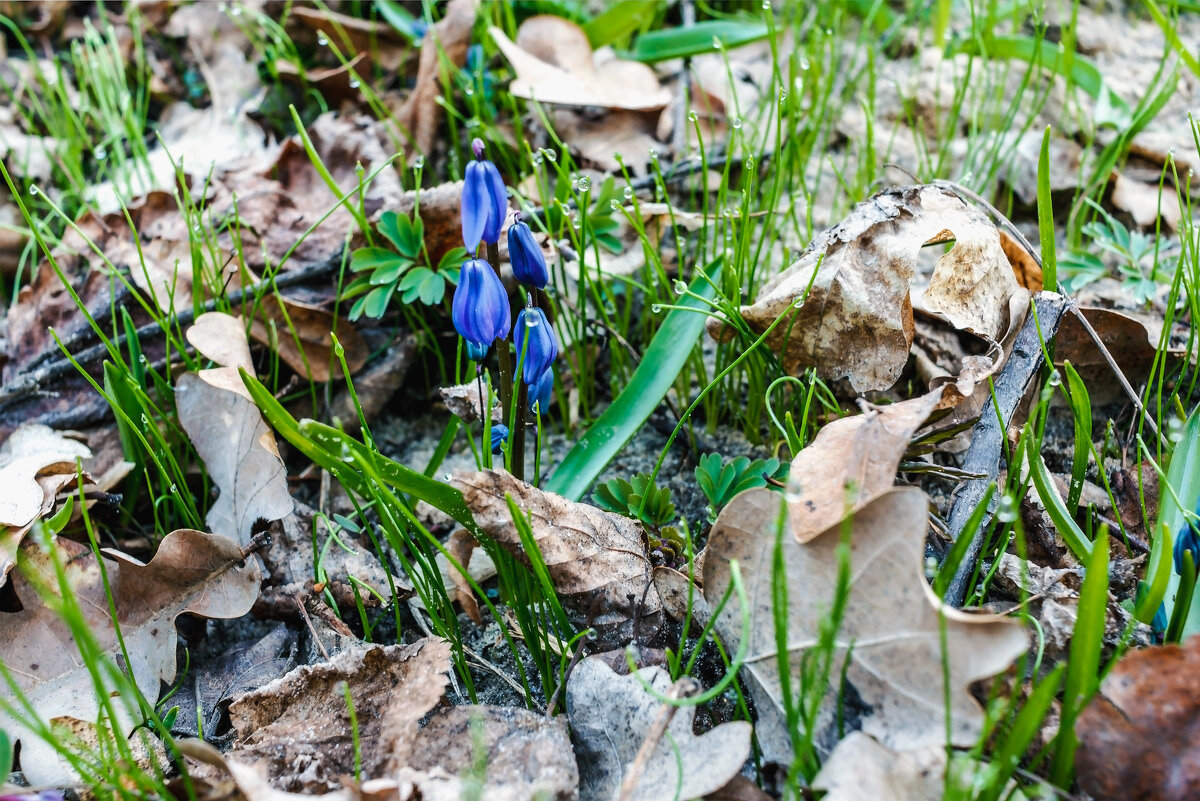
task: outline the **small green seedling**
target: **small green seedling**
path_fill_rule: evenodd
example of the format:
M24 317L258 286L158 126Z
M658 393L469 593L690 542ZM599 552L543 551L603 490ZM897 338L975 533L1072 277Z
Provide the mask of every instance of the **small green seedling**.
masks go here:
M378 318L385 313L394 295L399 292L402 302L410 304L417 300L428 306L438 305L444 300L447 285L457 285L459 264L468 257L464 248L455 248L444 255L435 269L421 263L424 249L422 221L418 215L411 216L389 211L383 214L378 227L379 232L394 246L395 250L379 247L362 247L352 254L351 269L359 275L347 288L342 297L348 298L361 295L351 308L349 319L353 321L363 316Z
M773 458L751 460L743 455L726 463L719 453L709 453L701 458L695 470L695 475L701 489L710 503L712 520L735 496L748 489L766 486L773 481L783 481L787 477L790 465Z
M1119 221L1097 204L1087 199L1101 217L1085 224L1081 229L1094 246L1091 250L1072 252L1060 259L1060 266L1067 277L1061 282L1068 291L1075 291L1085 285L1108 275L1108 270L1096 250L1105 251L1117 257L1117 269L1120 277L1139 302L1148 303L1155 297L1161 284L1170 283L1174 277L1175 267L1169 263L1178 250L1178 246L1166 238L1128 229Z
M597 506L610 512L635 519L656 530L675 520L676 514L675 506L671 500L671 493L669 488L658 488L648 474L637 474L629 481L620 478L609 480L596 489L592 497Z

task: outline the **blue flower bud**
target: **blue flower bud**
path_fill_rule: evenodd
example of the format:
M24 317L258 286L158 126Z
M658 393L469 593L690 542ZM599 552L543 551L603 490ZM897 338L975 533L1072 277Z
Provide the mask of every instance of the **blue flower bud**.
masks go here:
M521 283L543 289L548 281L548 270L542 250L535 242L533 232L525 222L519 220L508 229L509 258L515 276Z
M509 433L508 427L502 424L493 424L490 431L491 437L491 453L496 454L501 453L501 446L507 441Z
M461 206L461 219L464 245L470 254L477 251L481 240L488 243L497 243L507 209L507 194L505 186L496 166L490 161L482 159L483 145L482 140L476 139L473 144L478 160L469 163L466 167Z
M519 313L514 334L514 342L518 359L523 358L522 375L526 384L533 388L558 355L558 343L552 328L543 311L538 308L526 308Z
M466 345L466 351L469 359L476 362L482 362L488 353L489 347L485 345L478 345L467 340Z
M1195 528L1186 521L1175 539L1173 550L1175 573L1182 575L1184 567L1184 553L1189 550L1192 555L1193 567L1200 565L1200 539L1197 535Z
M543 413L548 412L553 395L554 372L552 367L544 371L536 385L531 386L528 399L530 411Z
M459 334L469 343L486 351L495 340L507 337L510 329L510 309L507 294L499 278L487 261L472 259L465 262L461 268L459 282L454 294L452 306L452 319Z

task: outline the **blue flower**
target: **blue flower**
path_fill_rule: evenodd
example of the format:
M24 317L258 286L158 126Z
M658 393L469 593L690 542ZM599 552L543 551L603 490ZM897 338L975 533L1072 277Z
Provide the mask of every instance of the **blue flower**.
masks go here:
M531 387L529 393L529 407L531 412L548 412L553 396L554 373L553 368L548 368L542 375L537 384Z
M461 207L463 242L468 252L475 253L478 249L481 240L488 243L498 243L501 229L507 209L507 197L505 185L494 163L483 159L483 141L477 138L472 143L477 160L469 163L466 168Z
M491 451L494 455L500 453L502 445L507 441L509 433L508 427L502 424L493 424L491 428Z
M452 305L452 317L456 330L468 343L486 351L496 340L506 338L510 329L510 309L507 294L499 278L487 262L479 259L464 261Z
M542 250L535 241L532 230L524 221L517 221L508 229L508 238L509 256L514 274L521 283L543 289L548 281L548 270Z
M524 358L522 370L523 379L531 388L536 385L558 355L558 344L551 325L542 310L538 308L526 308L519 313L514 334L514 342L518 359Z
M1194 527L1186 521L1176 537L1173 549L1174 563L1176 573L1182 575L1184 568L1184 553L1190 550L1194 568L1200 564L1200 540Z

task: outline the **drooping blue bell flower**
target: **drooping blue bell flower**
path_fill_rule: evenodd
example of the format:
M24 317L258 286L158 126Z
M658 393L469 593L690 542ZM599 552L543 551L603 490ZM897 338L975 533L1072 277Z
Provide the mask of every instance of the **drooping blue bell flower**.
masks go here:
M508 427L502 424L493 424L490 431L491 441L491 452L494 454L499 454L503 445L507 440L509 435L509 431Z
M543 252L534 239L534 235L528 224L523 221L516 221L508 230L509 257L515 277L523 284L543 289L548 281L549 275Z
M550 367L544 371L537 384L530 387L528 400L530 412L547 412L553 396L554 370Z
M497 168L491 161L483 159L484 143L477 138L471 143L477 159L466 166L461 205L461 217L464 246L470 254L477 252L480 242L498 243L501 229L507 209L507 196L505 186Z
M518 359L523 358L522 375L525 383L533 388L558 355L558 343L550 323L541 308L525 308L519 313L514 334L514 342Z
M487 262L479 259L470 259L463 264L452 304L452 319L457 331L468 343L486 351L496 340L506 338L510 329L510 309L507 294L498 276Z
M1173 550L1175 570L1177 574L1182 575L1184 567L1184 553L1189 550L1192 555L1193 567L1200 566L1200 538L1192 525L1185 521L1175 540Z

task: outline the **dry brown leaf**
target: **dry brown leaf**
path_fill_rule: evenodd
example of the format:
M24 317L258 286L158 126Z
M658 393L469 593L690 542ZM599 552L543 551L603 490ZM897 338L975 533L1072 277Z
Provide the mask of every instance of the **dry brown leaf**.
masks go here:
M289 24L295 22L311 31L323 34L348 56L353 53L355 61L365 56L376 62L388 73L395 73L407 59L411 50L408 44L390 24L382 21L368 20L337 13L325 7L298 6L292 9L288 19ZM369 73L359 68L360 75ZM278 64L292 63L282 60Z
M874 407L862 414L836 420L823 427L814 440L797 454L791 464L788 481L789 521L792 533L800 543L806 543L836 524L846 516L887 491L895 484L896 471L914 433L937 407L944 393L940 389L920 397L884 406Z
M355 755L343 684L349 686L359 727L362 774L374 778L396 768L396 755L407 755L418 721L437 703L444 693L450 667L450 648L446 640L427 638L410 645L371 645L342 652L326 663L304 666L230 703L230 718L239 739L228 756L241 761L265 760L271 780L279 788L295 792L322 792L340 787L340 776L354 774Z
M481 385L477 383L467 383L452 386L439 388L438 392L448 411L468 424L474 423L482 419L482 406ZM493 423L502 422L502 412L498 399L492 408L490 416Z
M448 63L460 68L464 65L477 12L478 0L450 0L442 19L429 30L422 42L415 87L403 105L395 113L396 123L411 134L414 151L423 154L432 154L443 111L436 101L441 92L442 83L439 79L444 65Z
M523 801L534 798L565 800L574 798L579 784L579 774L564 716L552 718L518 707L480 706L451 706L438 710L416 736L407 755L399 760L410 770L426 773L441 769L452 776L470 780L481 759L487 765L480 796L491 801Z
M186 333L188 340L201 353L223 366L183 374L176 383L175 398L180 423L196 448L220 494L207 515L206 522L213 531L247 544L258 520L278 520L292 511L293 502L288 490L286 472L272 433L242 381L237 368L253 370L242 319L220 312L210 312L199 316Z
M902 752L893 751L862 732L852 732L833 751L812 783L812 788L826 791L825 801L941 801L945 793L946 750L942 745Z
M45 492L35 479L42 474L76 474L76 459L88 459L92 454L86 445L68 438L44 425L32 424L16 429L0 447L0 526L25 527L39 514L45 500Z
M923 577L924 549L928 520L928 498L915 487L889 490L857 511L850 524L851 576L848 599L833 658L838 666L850 650L845 678L861 703L861 729L888 747L899 750L944 744L947 736L940 620L944 618L951 718L950 743L962 745L975 741L983 721L982 711L967 689L970 683L1004 669L1028 647L1028 636L1017 622L990 615L972 615L940 604ZM705 598L714 605L730 586L729 560L737 559L750 599L751 629L746 671L760 711L769 706L777 716L782 708L772 608L772 564L781 499L773 490L757 489L742 493L723 510L710 533L704 576ZM802 655L817 642L818 631L835 597L841 522L804 545L785 537L781 546L789 584L803 590L788 593L788 638L793 687L798 682ZM717 620L717 629L730 648L737 648L742 632L739 608L727 606ZM817 744L827 750L837 739L837 721L828 702L818 723ZM786 743L786 733L771 732L760 717L757 733L768 754Z
M1134 312L1124 312L1106 308L1084 307L1079 310L1085 316L1128 381L1136 387L1149 375L1162 334L1162 320L1143 317ZM1075 314L1069 312L1064 315L1055 339L1055 360L1058 365L1069 361L1087 384L1094 405L1121 392L1106 359ZM1168 353L1172 356L1182 355L1182 350L1168 346Z
M635 175L646 175L652 152L661 152L664 147L654 135L651 123L644 112L616 110L593 113L587 110L564 108L554 108L551 115L555 132L568 147L588 164L605 173L619 173L625 166Z
M175 677L177 646L175 619L184 612L215 618L233 618L247 613L258 594L260 575L255 559L244 559L241 548L226 537L190 530L177 530L164 538L149 565L119 553L107 553L106 574L130 662L122 666L149 699L157 699L161 681L169 685ZM99 711L90 672L80 658L68 626L52 608L40 604L29 575L50 587L57 587L54 563L48 552L29 541L21 549L20 570L13 574L13 589L25 606L17 613L0 613L0 659L12 673L16 686L43 719L68 717L94 722ZM100 569L88 546L59 538L53 542L83 615L100 647L114 660L123 656L109 614L109 598ZM22 767L28 779L36 784L70 784L72 773L52 747L0 711L0 726L22 740ZM138 710L137 702L113 687L111 701L121 715ZM11 688L0 689L1 697L13 698Z
M639 619L639 633L648 637L661 624L662 604L650 581L651 565L645 551L641 526L635 521L534 488L504 472L484 471L456 475L453 484L463 491L465 501L480 528L520 558L527 559L505 499L508 494L527 517L550 576L564 604L583 625L597 629L599 647L622 647L634 638L633 621Z
M576 24L560 17L541 14L526 20L519 28L515 44L497 27L488 28L491 36L517 75L508 89L515 96L546 103L573 106L595 106L613 109L638 110L660 109L670 101L672 93L660 84L653 70L644 64L616 58L608 49L593 53L585 32Z
M643 688L647 683L663 696L673 687L669 674L660 667L646 667L631 675L617 675L601 660L591 656L578 663L567 685L566 702L580 773L579 801L610 801L615 798L630 767L665 706ZM722 724L697 737L693 732L694 705L679 707L655 748L629 798L635 801L657 801L671 798L694 799L719 789L738 773L750 754L751 725L743 720Z
M811 365L825 379L847 378L856 392L887 389L897 381L908 357L913 338L913 306L918 303L910 295L924 244L957 238L953 247L939 258L919 303L925 311L943 316L955 326L995 342L1009 329L1009 302L1020 290L993 223L945 189L933 186L912 186L883 191L860 205L838 225L821 233L796 263L764 285L754 305L741 307L741 314L753 332L761 333L784 314L792 316L775 328L767 342L782 355L784 369L793 373ZM720 322L711 321L709 331L719 338L729 336Z
M334 353L332 334L336 336L343 349L343 354L350 372L354 373L364 365L370 353L369 348L357 331L344 317L335 318L333 314L314 305L286 298L279 298L277 303L269 299L259 307L259 316L251 325L250 336L259 342L277 351L281 359L297 374L312 381L322 382L342 377L341 365Z
M1183 644L1153 647L1128 652L1104 678L1098 694L1082 712L1075 728L1081 742L1075 758L1079 786L1097 801L1143 801L1200 797L1200 637L1193 636Z

